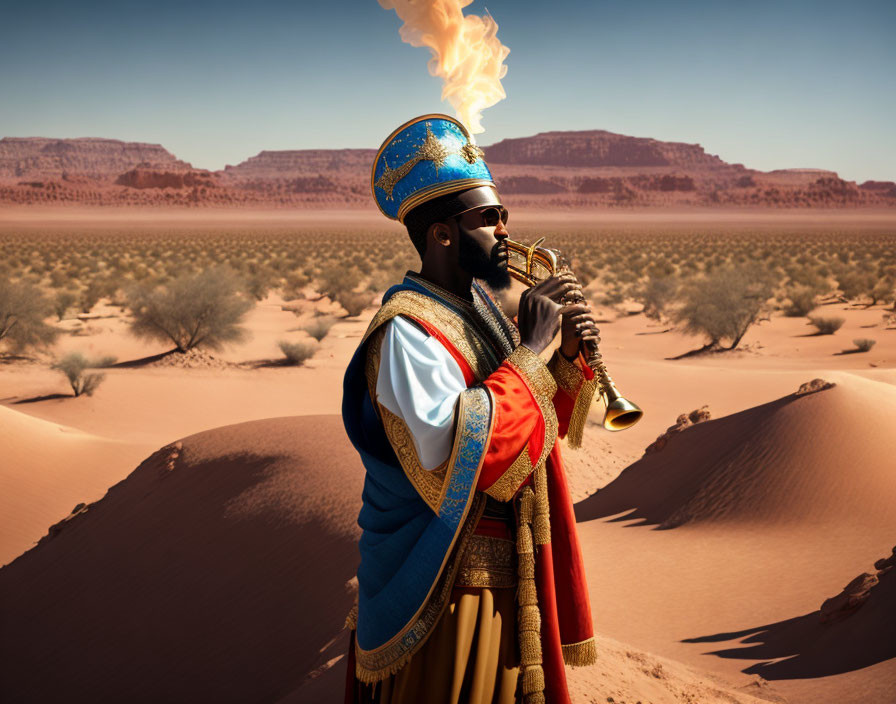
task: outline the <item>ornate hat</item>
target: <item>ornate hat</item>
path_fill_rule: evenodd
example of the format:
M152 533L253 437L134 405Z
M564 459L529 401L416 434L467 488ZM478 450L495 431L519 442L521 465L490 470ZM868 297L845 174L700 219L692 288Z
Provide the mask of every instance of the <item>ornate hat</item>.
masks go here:
M376 203L383 214L404 223L405 216L414 208L435 198L472 189L477 191L476 205L500 204L495 185L481 149L473 143L467 130L458 120L443 114L428 114L414 119L400 126L384 141L375 158L372 171L371 186Z

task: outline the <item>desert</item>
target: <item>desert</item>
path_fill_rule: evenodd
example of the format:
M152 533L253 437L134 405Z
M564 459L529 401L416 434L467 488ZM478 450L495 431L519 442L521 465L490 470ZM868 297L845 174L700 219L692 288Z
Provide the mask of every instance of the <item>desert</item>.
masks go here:
M325 702L341 700L347 642L343 622L353 600L362 469L339 418L343 372L385 289L415 264L407 236L366 209L38 207L6 206L0 214L3 278L42 291L47 335L42 344L4 344L0 365L0 610L0 683L9 702L46 702L88 693L97 701ZM886 702L896 687L896 603L894 599L896 348L894 215L888 208L529 208L513 207L510 231L524 242L543 236L567 255L599 312L603 355L620 389L646 411L642 421L622 433L603 430L599 403L591 410L583 448L564 452L586 561L599 652L597 665L569 670L574 702ZM135 323L169 290L189 292L191 277L210 275L240 333L208 338L148 335ZM688 308L742 285L756 305L736 312L734 329ZM78 354L87 362L74 370L77 383L98 376L78 395L61 362Z

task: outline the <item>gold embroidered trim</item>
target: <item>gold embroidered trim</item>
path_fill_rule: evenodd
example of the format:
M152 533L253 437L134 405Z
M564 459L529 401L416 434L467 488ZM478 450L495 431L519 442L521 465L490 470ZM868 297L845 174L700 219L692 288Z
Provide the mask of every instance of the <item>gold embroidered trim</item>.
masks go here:
M562 645L562 653L565 664L572 666L587 666L595 663L597 659L597 653L595 639L592 637L586 640L576 643Z
M438 197L480 186L488 186L495 189L494 180L482 178L467 178L437 183L425 188L418 190L404 200L399 208L397 215L400 222L404 223L405 216L414 208L423 203Z
M371 397L375 401L374 406L383 424L384 430L406 475L420 495L435 513L439 511L441 496L444 488L448 462L447 458L441 465L431 470L424 468L420 462L411 434L403 420L376 401L376 389L380 360L381 345L385 330L381 325L371 336L368 345L365 372Z
M520 454L494 483L484 490L486 494L499 501L506 502L512 499L517 490L533 470L527 446L524 446Z
M575 400L567 431L566 439L570 448L575 449L581 447L585 426L594 396L598 386L596 375L589 380L585 379L584 373L578 365L567 359L557 349L548 363L548 367L557 382L559 388Z
M514 566L514 544L511 540L485 535L473 535L466 551L454 586L503 588L516 586L517 582Z
M533 521L533 536L536 545L543 545L551 543L551 537L549 515L549 504L547 482L546 464L543 459L536 468L533 477L534 485L535 505Z
M435 513L439 512L446 482L447 468L449 463L447 459L440 465L429 471L421 465L417 453L411 434L403 420L394 414L388 408L377 403L386 434L406 475L420 495Z
M460 558L479 521L485 506L484 495L474 492L470 510L466 521L457 536L454 549L448 551L440 576L436 581L420 609L411 621L413 625L409 628L404 628L389 641L375 651L363 651L356 642L355 650L356 658L355 675L360 682L369 683L380 681L399 671L411 658L426 641L445 609L461 562ZM412 650L403 648L403 639L411 631L420 635Z
M390 298L374 316L364 336L362 343L380 326L397 315L402 315L423 320L439 330L466 360L471 369L476 381L481 381L494 371L497 366L490 361L493 357L486 342L476 335L471 324L443 305L426 295L411 291L399 291Z
M543 401L552 406L552 400L557 388L557 384L541 358L534 352L524 345L519 345L514 350L507 361L514 365L521 372L528 382L534 393L536 400Z
M578 395L579 388L584 380L584 375L581 369L575 363L570 361L557 348L546 365L557 383L558 387L568 394L573 399Z
M545 426L544 443L540 454L534 466L529 456L528 447L524 447L519 455L502 475L484 492L500 501L509 501L525 479L533 470L545 472L545 462L556 440L558 431L558 422L553 403L553 397L556 392L557 385L541 358L525 346L519 345L507 360L517 370L532 393L541 412ZM545 540L544 519L539 519L535 526L542 545L550 539ZM540 493L544 497L538 501L546 516L547 507L546 478L541 481L544 488Z

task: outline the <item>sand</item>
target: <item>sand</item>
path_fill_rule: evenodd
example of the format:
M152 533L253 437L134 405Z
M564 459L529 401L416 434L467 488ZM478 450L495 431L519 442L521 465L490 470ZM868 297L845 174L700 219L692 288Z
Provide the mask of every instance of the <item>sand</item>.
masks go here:
M249 341L210 353L198 367L147 363L167 348L130 338L119 310L101 305L92 319L65 323L80 334L63 336L57 348L118 357L94 396L72 398L63 378L40 361L0 363L0 610L0 691L15 701L55 701L83 690L104 701L337 702L344 678L345 633L340 629L351 598L362 470L338 420L342 373L373 311L337 323L311 360L299 368L276 365L278 339L306 339L297 316L274 294L258 304L248 317ZM641 423L619 434L600 429L601 409L595 406L582 450L564 452L574 496L601 656L594 667L570 671L574 702L618 702L888 702L896 685L896 601L892 579L877 586L868 603L843 621L821 626L818 607L896 545L896 331L881 328L882 307L858 308L836 303L818 312L845 316L846 324L833 336L808 336L804 319L774 316L749 330L739 351L671 360L701 343L636 315L605 314L602 350L619 389L646 411ZM682 414L707 405L712 419L673 435L662 450L644 457L644 450ZM817 377L835 383L830 389L794 397L798 386ZM878 340L871 352L842 354L859 335Z

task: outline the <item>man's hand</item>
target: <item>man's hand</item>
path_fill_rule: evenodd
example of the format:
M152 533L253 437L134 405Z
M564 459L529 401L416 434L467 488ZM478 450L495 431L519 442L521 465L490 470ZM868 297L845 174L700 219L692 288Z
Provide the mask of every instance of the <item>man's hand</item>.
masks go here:
M580 283L574 276L575 286L565 297L566 304L561 310L562 322L560 351L569 360L574 359L582 348L582 343L590 341L596 344L600 342L599 332L590 307L586 302Z
M541 353L550 343L556 335L560 327L560 316L564 307L561 302L566 295L580 287L573 274L564 273L548 278L539 284L524 291L520 298L518 317L518 325L520 332L521 343L537 354Z

